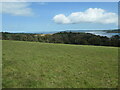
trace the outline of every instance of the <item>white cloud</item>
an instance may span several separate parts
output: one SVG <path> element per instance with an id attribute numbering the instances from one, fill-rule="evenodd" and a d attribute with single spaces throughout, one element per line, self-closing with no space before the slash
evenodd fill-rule
<path id="1" fill-rule="evenodd" d="M 2 2 L 4 3 L 0 3 L 0 6 L 2 6 L 2 10 L 1 13 L 5 14 L 3 13 L 8 14 L 9 14 L 17 16 L 29 16 L 33 15 L 32 9 L 29 7 L 29 3 L 25 2 Z M 16 0 L 16 1 L 17 1 L 18 0 Z"/>
<path id="2" fill-rule="evenodd" d="M 53 18 L 56 23 L 59 23 L 66 24 L 70 23 L 70 19 L 68 18 L 63 14 L 58 14 L 60 15 L 57 15 Z"/>
<path id="3" fill-rule="evenodd" d="M 108 12 L 103 9 L 99 8 L 90 8 L 85 11 L 83 12 L 76 12 L 72 13 L 68 16 L 66 16 L 63 14 L 59 14 L 53 17 L 54 22 L 62 24 L 74 24 L 86 22 L 89 23 L 95 23 L 108 24 L 112 24 L 110 23 L 115 24 L 117 25 L 118 21 L 118 15 L 116 13 Z"/>

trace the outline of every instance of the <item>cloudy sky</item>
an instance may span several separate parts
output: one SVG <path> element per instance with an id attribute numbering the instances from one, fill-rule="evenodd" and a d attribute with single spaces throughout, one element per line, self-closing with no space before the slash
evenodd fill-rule
<path id="1" fill-rule="evenodd" d="M 97 30 L 104 29 L 115 29 L 117 28 L 118 16 L 118 3 L 116 2 L 95 2 L 97 3 L 89 2 L 58 2 L 47 2 L 43 3 L 37 2 L 31 3 L 33 2 L 12 2 L 10 3 L 3 3 L 2 6 L 2 10 L 0 13 L 1 15 L 2 13 L 2 29 L 3 31 L 12 32 L 48 32 L 55 31 L 74 30 L 94 30 L 99 29 Z"/>

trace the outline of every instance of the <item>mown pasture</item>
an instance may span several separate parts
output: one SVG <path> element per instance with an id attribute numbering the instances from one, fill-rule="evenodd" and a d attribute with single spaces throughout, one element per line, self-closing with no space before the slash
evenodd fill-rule
<path id="1" fill-rule="evenodd" d="M 3 80 L 2 82 L 3 88 L 109 88 L 113 88 L 117 87 L 118 79 L 118 48 L 116 47 L 95 46 L 81 45 L 60 44 L 46 43 L 18 41 L 3 40 L 2 55 L 2 74 Z"/>

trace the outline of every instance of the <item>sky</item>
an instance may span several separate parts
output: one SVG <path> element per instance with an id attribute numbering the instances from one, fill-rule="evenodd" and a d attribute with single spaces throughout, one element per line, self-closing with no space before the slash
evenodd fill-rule
<path id="1" fill-rule="evenodd" d="M 118 28 L 117 21 L 118 23 L 118 3 L 116 2 L 8 2 L 4 3 L 2 3 L 2 10 L 0 13 L 1 16 L 2 14 L 2 31 L 7 32 L 49 32 L 57 31 L 74 30 L 101 30 L 114 29 Z"/>

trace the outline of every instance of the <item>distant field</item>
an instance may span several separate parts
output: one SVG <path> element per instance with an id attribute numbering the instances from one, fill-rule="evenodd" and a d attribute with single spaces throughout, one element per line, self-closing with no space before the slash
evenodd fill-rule
<path id="1" fill-rule="evenodd" d="M 93 46 L 81 45 L 76 45 L 56 44 L 43 43 L 35 42 L 13 41 L 3 41 L 3 70 L 3 88 L 109 88 L 113 88 L 117 87 L 118 77 L 118 48 L 116 47 Z"/>

